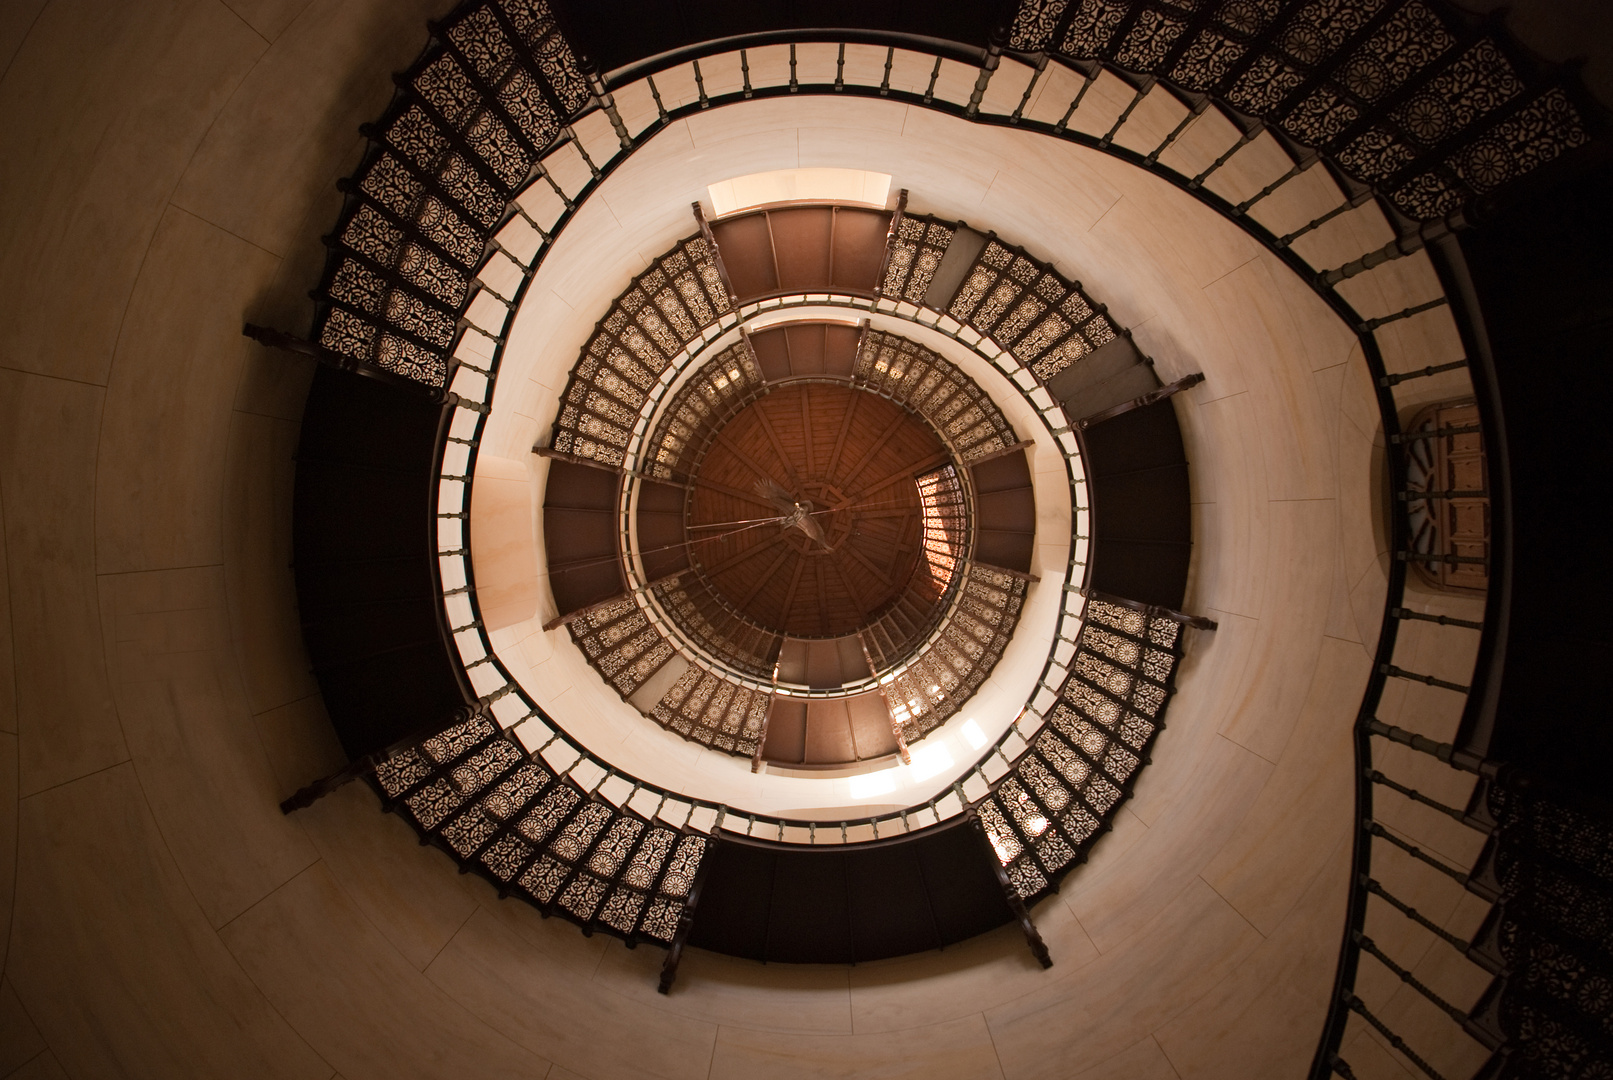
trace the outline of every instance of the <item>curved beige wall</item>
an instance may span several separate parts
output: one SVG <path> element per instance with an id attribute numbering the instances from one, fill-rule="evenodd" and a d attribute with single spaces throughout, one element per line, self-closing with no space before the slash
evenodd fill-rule
<path id="1" fill-rule="evenodd" d="M 341 763 L 301 647 L 289 564 L 292 458 L 308 366 L 243 341 L 242 318 L 300 331 L 338 201 L 331 183 L 358 159 L 357 124 L 378 114 L 442 4 L 384 0 L 17 1 L 0 12 L 0 296 L 0 536 L 0 926 L 9 925 L 0 993 L 0 1075 L 309 1078 L 757 1076 L 1116 1077 L 1300 1076 L 1313 1048 L 1340 936 L 1350 792 L 1347 734 L 1366 671 L 1382 585 L 1367 496 L 1375 428 L 1369 385 L 1349 334 L 1271 257 L 1162 185 L 1088 154 L 1069 252 L 1169 375 L 1203 368 L 1209 381 L 1178 401 L 1192 462 L 1199 547 L 1187 606 L 1220 619 L 1220 631 L 1196 636 L 1155 760 L 1090 864 L 1035 913 L 1057 965 L 1041 973 L 1008 929 L 945 952 L 850 968 L 763 967 L 692 952 L 670 998 L 652 992 L 661 953 L 582 935 L 455 872 L 356 785 L 289 819 L 275 805 L 291 789 Z M 1045 186 L 981 162 L 978 188 L 991 223 L 1008 235 L 1037 236 Z M 1431 296 L 1426 265 L 1410 258 L 1356 281 L 1364 314 L 1380 314 Z M 1393 335 L 1393 367 L 1448 357 L 1448 324 L 1425 318 Z M 1313 242 L 1353 258 L 1383 225 L 1357 213 Z M 1251 192 L 1285 167 L 1257 146 L 1222 181 Z M 1327 195 L 1311 176 L 1269 209 L 1303 220 Z M 1189 132 L 1181 153 L 1205 161 L 1220 141 L 1208 123 Z M 900 117 L 905 131 L 941 124 L 915 109 Z"/>

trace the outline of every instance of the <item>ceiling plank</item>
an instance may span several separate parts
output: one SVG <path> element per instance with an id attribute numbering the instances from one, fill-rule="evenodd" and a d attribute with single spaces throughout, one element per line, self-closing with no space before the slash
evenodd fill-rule
<path id="1" fill-rule="evenodd" d="M 754 491 L 748 491 L 716 481 L 706 479 L 696 480 L 694 486 L 714 492 L 734 497 L 753 505 L 766 508 L 773 513 L 777 513 L 777 508 L 772 504 L 756 495 Z"/>
<path id="2" fill-rule="evenodd" d="M 760 403 L 754 413 L 760 423 L 774 452 L 782 465 L 789 480 L 792 500 L 801 498 L 800 481 L 790 456 L 785 450 L 774 427 L 769 418 L 764 403 Z"/>
<path id="3" fill-rule="evenodd" d="M 859 403 L 862 399 L 863 394 L 856 394 L 851 397 L 830 455 L 830 462 L 824 474 L 829 483 L 835 483 L 834 477 L 844 451 L 848 434 Z"/>
<path id="4" fill-rule="evenodd" d="M 851 470 L 839 486 L 844 490 L 850 487 L 852 483 L 888 443 L 893 438 L 904 429 L 904 425 L 893 424 L 887 426 L 875 442 Z"/>
<path id="5" fill-rule="evenodd" d="M 808 476 L 816 476 L 812 434 L 814 427 L 811 415 L 810 387 L 803 385 L 801 389 L 801 414 L 804 442 L 804 470 Z"/>
<path id="6" fill-rule="evenodd" d="M 888 588 L 893 588 L 894 584 L 889 577 L 861 552 L 854 547 L 847 545 L 843 548 L 847 553 L 863 565 Z M 848 585 L 848 594 L 855 596 L 855 591 Z"/>
<path id="7" fill-rule="evenodd" d="M 743 598 L 735 606 L 742 611 L 748 610 L 750 604 L 790 556 L 794 552 L 793 548 L 786 546 L 769 566 L 758 577 L 755 583 Z"/>
<path id="8" fill-rule="evenodd" d="M 813 560 L 819 604 L 817 613 L 821 633 L 827 635 L 829 629 L 828 614 L 828 600 L 825 577 L 823 569 L 823 559 Z"/>
<path id="9" fill-rule="evenodd" d="M 721 573 L 739 564 L 749 558 L 767 549 L 784 538 L 786 534 L 782 531 L 777 535 L 759 544 L 753 545 L 739 552 L 713 567 L 701 567 L 702 571 L 708 578 Z"/>
<path id="10" fill-rule="evenodd" d="M 855 496 L 860 498 L 902 479 L 910 479 L 947 463 L 951 456 L 943 452 L 917 463 L 905 464 L 899 469 L 876 482 L 859 490 Z"/>
<path id="11" fill-rule="evenodd" d="M 792 625 L 791 615 L 794 601 L 805 567 L 807 560 L 803 558 L 797 560 L 780 611 L 780 615 L 776 622 L 777 626 L 787 626 Z"/>
<path id="12" fill-rule="evenodd" d="M 844 569 L 839 562 L 833 562 L 832 566 L 840 579 L 853 608 L 857 611 L 859 623 L 865 622 L 868 613 L 859 600 L 859 592 L 846 577 Z M 872 570 L 873 566 L 859 553 L 852 550 L 852 554 Z M 882 576 L 875 570 L 876 576 Z M 886 580 L 887 587 L 890 582 Z"/>
<path id="13" fill-rule="evenodd" d="M 758 478 L 770 481 L 776 482 L 778 478 L 762 469 L 753 459 L 753 455 L 735 443 L 730 434 L 731 428 L 726 428 L 716 434 L 714 441 L 729 451 L 739 463 L 751 470 Z"/>

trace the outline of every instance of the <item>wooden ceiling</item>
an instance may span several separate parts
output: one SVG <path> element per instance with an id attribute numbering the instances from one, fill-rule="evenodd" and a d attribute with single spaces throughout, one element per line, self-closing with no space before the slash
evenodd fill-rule
<path id="1" fill-rule="evenodd" d="M 855 632 L 907 587 L 917 563 L 920 503 L 913 476 L 948 460 L 941 442 L 923 421 L 876 394 L 840 385 L 795 383 L 765 395 L 734 416 L 712 440 L 693 486 L 688 519 L 692 537 L 715 536 L 693 545 L 694 563 L 715 590 L 748 618 L 792 637 L 831 637 Z M 726 529 L 700 527 L 776 517 L 781 511 L 755 490 L 758 484 L 778 484 L 793 500 L 808 502 L 828 544 L 827 550 L 799 528 L 770 523 L 725 536 Z"/>

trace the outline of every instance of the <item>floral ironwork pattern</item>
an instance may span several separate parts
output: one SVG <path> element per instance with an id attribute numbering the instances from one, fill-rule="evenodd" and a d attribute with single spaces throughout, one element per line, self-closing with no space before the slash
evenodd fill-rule
<path id="1" fill-rule="evenodd" d="M 568 383 L 554 427 L 551 446 L 558 451 L 616 466 L 622 463 L 630 436 L 653 386 L 675 356 L 704 329 L 728 311 L 730 303 L 709 245 L 699 234 L 681 241 L 661 256 L 617 298 L 588 341 Z"/>
<path id="2" fill-rule="evenodd" d="M 885 297 L 917 303 L 922 302 L 943 256 L 955 235 L 955 224 L 918 216 L 903 216 L 890 243 L 889 255 L 880 292 Z"/>
<path id="3" fill-rule="evenodd" d="M 1163 77 L 1187 93 L 1214 95 L 1237 109 L 1276 126 L 1299 143 L 1329 155 L 1346 173 L 1376 188 L 1401 212 L 1419 221 L 1439 217 L 1590 140 L 1585 120 L 1551 73 L 1536 73 L 1504 36 L 1434 0 L 1047 0 L 1022 0 L 1010 29 L 1010 47 L 1027 52 L 1057 52 L 1084 65 L 1100 61 L 1139 76 Z"/>
<path id="4" fill-rule="evenodd" d="M 893 722 L 900 724 L 904 738 L 913 743 L 943 723 L 969 699 L 990 674 L 1010 640 L 1025 600 L 1026 583 L 1023 579 L 990 567 L 976 564 L 962 583 L 963 594 L 957 610 L 933 645 L 885 687 Z M 879 666 L 899 658 L 900 643 L 890 635 L 884 620 L 878 620 L 863 631 L 864 642 Z"/>
<path id="5" fill-rule="evenodd" d="M 1505 776 L 1488 791 L 1486 802 L 1498 827 L 1492 853 L 1499 898 L 1475 940 L 1487 951 L 1493 949 L 1507 972 L 1499 976 L 1472 1011 L 1477 1015 L 1494 1012 L 1514 1049 L 1511 1077 L 1591 1077 L 1604 1075 L 1613 1055 L 1613 963 L 1606 945 L 1613 937 L 1613 839 L 1605 817 L 1546 796 L 1527 782 Z"/>
<path id="6" fill-rule="evenodd" d="M 653 719 L 685 738 L 716 749 L 745 756 L 754 754 L 763 731 L 770 700 L 769 694 L 732 683 L 692 665 L 681 674 L 650 713 Z"/>
<path id="7" fill-rule="evenodd" d="M 1087 620 L 1058 701 L 1045 718 L 1046 723 L 1012 771 L 976 808 L 989 840 L 1019 896 L 1031 903 L 1049 891 L 1067 870 L 1082 861 L 1094 840 L 1107 829 L 1161 725 L 1181 653 L 1181 626 L 1173 620 L 1094 599 L 1087 606 Z"/>
<path id="8" fill-rule="evenodd" d="M 664 411 L 654 436 L 648 443 L 645 472 L 664 479 L 690 475 L 698 454 L 722 424 L 755 398 L 762 385 L 762 376 L 747 342 L 742 340 L 719 352 L 709 360 L 687 381 Z"/>
<path id="9" fill-rule="evenodd" d="M 679 628 L 705 650 L 735 670 L 759 679 L 770 679 L 783 639 L 778 633 L 757 625 L 742 617 L 720 598 L 701 575 L 687 574 L 674 580 L 659 583 L 652 589 L 657 601 L 675 620 Z"/>
<path id="10" fill-rule="evenodd" d="M 623 698 L 630 696 L 674 655 L 674 649 L 649 622 L 630 597 L 624 596 L 585 611 L 567 625 L 571 635 L 590 663 Z"/>
<path id="11" fill-rule="evenodd" d="M 451 354 L 480 264 L 512 198 L 541 154 L 564 136 L 560 116 L 572 114 L 587 100 L 586 81 L 542 0 L 487 0 L 459 5 L 434 31 L 435 40 L 399 80 L 399 93 L 381 121 L 364 129 L 371 142 L 357 173 L 342 185 L 347 197 L 319 288 L 314 341 L 336 355 L 434 388 L 446 386 L 451 376 Z"/>
<path id="12" fill-rule="evenodd" d="M 631 942 L 646 939 L 668 945 L 710 842 L 705 838 L 645 817 L 552 771 L 486 716 L 475 715 L 416 745 L 396 752 L 378 762 L 372 780 L 383 798 L 421 832 L 424 839 L 446 850 L 465 869 L 483 875 L 503 892 L 520 894 L 548 913 L 560 914 L 589 929 L 601 928 Z"/>
<path id="13" fill-rule="evenodd" d="M 930 350 L 902 336 L 869 329 L 863 337 L 853 370 L 853 384 L 872 390 L 923 416 L 965 463 L 1017 445 L 1018 439 L 1011 424 L 985 392 L 955 365 Z"/>
<path id="14" fill-rule="evenodd" d="M 1115 337 L 1115 329 L 1103 310 L 1085 294 L 1079 282 L 1070 281 L 1041 261 L 991 238 L 980 251 L 947 308 L 947 314 L 987 336 L 1009 351 L 1044 381 Z"/>

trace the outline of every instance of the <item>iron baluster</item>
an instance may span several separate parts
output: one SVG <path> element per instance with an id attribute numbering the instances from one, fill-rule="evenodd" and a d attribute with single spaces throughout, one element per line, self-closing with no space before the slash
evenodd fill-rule
<path id="1" fill-rule="evenodd" d="M 1402 382 L 1418 378 L 1427 377 L 1448 371 L 1464 368 L 1468 366 L 1468 362 L 1465 358 L 1460 360 L 1438 365 L 1432 365 L 1409 372 L 1380 376 L 1378 380 L 1379 385 L 1385 387 L 1392 387 Z"/>
<path id="2" fill-rule="evenodd" d="M 1054 127 L 1055 134 L 1062 134 L 1066 131 L 1069 121 L 1079 107 L 1083 98 L 1101 70 L 1101 64 L 1094 61 L 1088 70 L 1083 71 L 1084 79 L 1082 83 L 1063 116 Z"/>
<path id="3" fill-rule="evenodd" d="M 1137 106 L 1152 89 L 1157 80 L 1155 76 L 1149 74 L 1136 89 L 1132 99 L 1117 118 L 1110 129 L 1099 141 L 1099 147 L 1105 149 L 1111 145 L 1115 136 Z"/>
<path id="4" fill-rule="evenodd" d="M 1265 131 L 1265 121 L 1257 119 L 1249 128 L 1242 133 L 1237 141 L 1205 169 L 1189 181 L 1188 186 L 1190 190 L 1195 190 L 1203 185 L 1207 178 L 1219 169 L 1234 155 Z"/>
<path id="5" fill-rule="evenodd" d="M 710 108 L 710 100 L 706 92 L 702 75 L 698 60 L 693 60 L 692 65 L 697 88 L 699 107 L 703 110 Z"/>
<path id="6" fill-rule="evenodd" d="M 1018 104 L 1009 119 L 1011 124 L 1018 124 L 1040 78 L 1046 68 L 1048 61 L 1048 54 L 1044 52 L 1039 54 L 1034 70 Z"/>
<path id="7" fill-rule="evenodd" d="M 1370 188 L 1363 188 L 1344 202 L 1297 229 L 1278 238 L 1273 243 L 1279 248 L 1286 248 L 1296 239 L 1318 228 L 1342 213 L 1359 207 L 1374 198 L 1375 192 Z"/>
<path id="8" fill-rule="evenodd" d="M 982 62 L 979 73 L 964 112 L 965 119 L 973 119 L 978 115 L 983 96 L 990 81 L 1000 62 L 1003 48 L 999 40 L 994 39 L 988 47 L 986 55 Z"/>
<path id="9" fill-rule="evenodd" d="M 653 76 L 646 76 L 645 80 L 650 90 L 657 109 L 660 122 L 664 124 L 668 121 L 669 113 L 665 107 L 660 93 L 653 80 Z"/>
<path id="10" fill-rule="evenodd" d="M 1404 669 L 1392 664 L 1383 664 L 1378 668 L 1381 673 L 1392 677 L 1401 678 L 1466 694 L 1470 690 L 1467 686 L 1439 679 L 1433 676 L 1414 672 Z M 1430 555 L 1425 557 L 1431 561 L 1437 560 L 1443 557 L 1436 555 Z"/>
<path id="11" fill-rule="evenodd" d="M 1365 333 L 1370 333 L 1382 326 L 1438 307 L 1445 306 L 1448 302 L 1446 296 L 1442 296 L 1420 304 L 1410 306 L 1392 314 L 1368 319 L 1358 325 L 1358 331 Z"/>
<path id="12" fill-rule="evenodd" d="M 1232 213 L 1236 215 L 1245 214 L 1256 204 L 1273 193 L 1285 183 L 1306 171 L 1321 158 L 1316 151 L 1312 150 L 1301 156 L 1288 171 L 1233 208 Z"/>
<path id="13" fill-rule="evenodd" d="M 1160 156 L 1175 142 L 1191 123 L 1205 112 L 1211 100 L 1208 94 L 1201 94 L 1177 125 L 1168 133 L 1164 139 L 1145 159 L 1147 165 L 1152 166 L 1158 162 Z"/>

